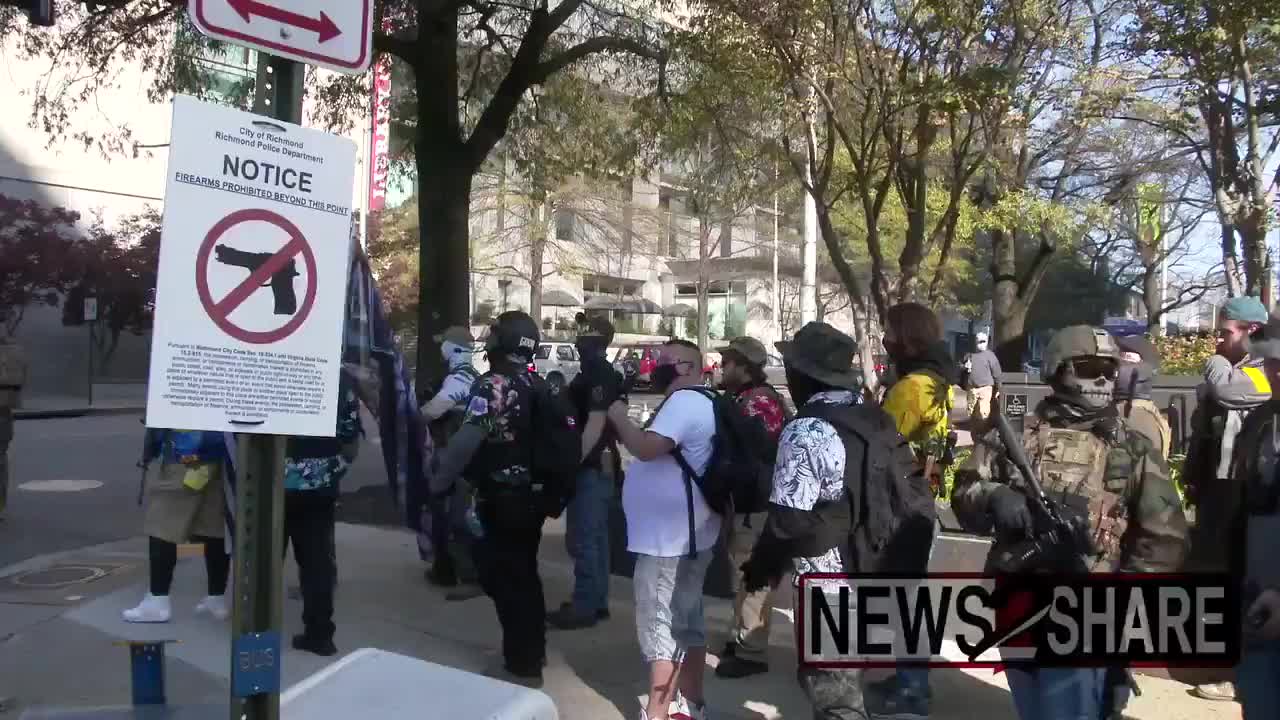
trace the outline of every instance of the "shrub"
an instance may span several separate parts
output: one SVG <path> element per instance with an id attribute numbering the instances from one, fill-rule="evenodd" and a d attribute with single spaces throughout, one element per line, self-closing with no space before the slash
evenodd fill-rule
<path id="1" fill-rule="evenodd" d="M 1160 373 L 1170 375 L 1200 375 L 1207 361 L 1215 352 L 1214 336 L 1207 334 L 1172 336 L 1153 339 L 1161 360 Z"/>

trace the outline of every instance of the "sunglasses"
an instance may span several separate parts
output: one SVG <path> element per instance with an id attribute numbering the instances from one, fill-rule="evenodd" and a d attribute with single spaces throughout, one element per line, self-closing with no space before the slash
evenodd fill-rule
<path id="1" fill-rule="evenodd" d="M 1079 378 L 1085 380 L 1092 380 L 1100 378 L 1115 380 L 1118 376 L 1118 363 L 1111 359 L 1094 357 L 1075 358 L 1070 361 L 1074 374 Z"/>

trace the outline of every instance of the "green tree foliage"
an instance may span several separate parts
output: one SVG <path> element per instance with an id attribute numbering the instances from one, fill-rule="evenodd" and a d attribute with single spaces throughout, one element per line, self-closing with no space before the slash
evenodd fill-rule
<path id="1" fill-rule="evenodd" d="M 509 129 L 530 92 L 565 71 L 586 72 L 599 84 L 641 94 L 656 84 L 655 60 L 661 60 L 661 32 L 653 21 L 621 4 L 606 6 L 584 0 L 565 0 L 552 4 L 501 1 L 380 0 L 377 4 L 374 50 L 395 57 L 412 78 L 412 88 L 397 104 L 410 111 L 412 144 L 419 188 L 420 327 L 433 333 L 466 320 L 469 308 L 469 215 L 473 181 Z M 124 67 L 140 68 L 149 76 L 148 97 L 162 102 L 178 91 L 200 94 L 207 84 L 193 68 L 198 55 L 217 47 L 202 38 L 184 36 L 186 0 L 114 0 L 110 2 L 63 3 L 56 29 L 27 27 L 15 9 L 0 7 L 0 28 L 17 43 L 23 56 L 47 62 L 51 71 L 35 87 L 32 124 L 57 137 L 71 135 L 109 151 L 128 151 L 134 147 L 126 122 L 98 140 L 71 126 L 73 110 L 113 84 Z M 364 77 L 311 73 L 307 91 L 322 103 L 315 117 L 335 128 L 347 127 L 368 108 L 368 82 Z M 418 370 L 422 386 L 440 363 L 439 356 L 420 343 Z"/>
<path id="2" fill-rule="evenodd" d="M 61 207 L 49 207 L 32 200 L 24 200 L 0 195 L 0 333 L 12 338 L 23 318 L 27 307 L 34 304 L 57 306 L 61 299 L 80 277 L 78 257 L 75 251 L 79 214 Z"/>
<path id="3" fill-rule="evenodd" d="M 1207 362 L 1216 351 L 1216 339 L 1211 333 L 1161 337 L 1153 339 L 1161 359 L 1160 373 L 1170 375 L 1202 375 Z"/>
<path id="4" fill-rule="evenodd" d="M 1229 295 L 1259 294 L 1267 274 L 1266 239 L 1270 217 L 1271 170 L 1278 149 L 1276 116 L 1280 109 L 1280 3 L 1275 0 L 1136 0 L 1131 25 L 1127 30 L 1128 47 L 1137 64 L 1136 92 L 1128 99 L 1126 111 L 1139 122 L 1166 133 L 1170 147 L 1195 158 L 1204 175 L 1220 225 L 1220 239 Z"/>
<path id="5" fill-rule="evenodd" d="M 84 298 L 97 298 L 97 318 L 92 321 L 98 371 L 108 369 L 122 333 L 144 334 L 152 328 L 162 220 L 159 211 L 149 210 L 121 219 L 112 229 L 105 226 L 99 217 L 75 246 L 76 263 L 82 274 L 75 286 L 70 289 L 63 307 L 63 324 L 68 325 L 84 325 Z"/>

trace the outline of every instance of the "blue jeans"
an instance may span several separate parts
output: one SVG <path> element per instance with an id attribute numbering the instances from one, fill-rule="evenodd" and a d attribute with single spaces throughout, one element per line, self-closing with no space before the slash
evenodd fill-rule
<path id="1" fill-rule="evenodd" d="M 578 476 L 574 495 L 567 508 L 566 547 L 574 562 L 574 585 L 572 604 L 574 611 L 584 617 L 593 617 L 598 611 L 607 609 L 610 568 L 609 535 L 609 512 L 613 491 L 612 483 L 598 468 L 583 468 Z"/>
<path id="2" fill-rule="evenodd" d="M 899 666 L 896 670 L 896 678 L 899 687 L 909 691 L 916 696 L 931 697 L 931 692 L 929 682 L 929 667 Z M 935 521 L 930 542 L 930 561 L 932 554 L 932 550 L 936 543 L 939 524 Z M 928 567 L 921 570 L 927 573 Z"/>
<path id="3" fill-rule="evenodd" d="M 1102 720 L 1106 670 L 1102 668 L 1040 668 L 1033 672 L 1016 669 L 1008 669 L 1008 681 L 1018 715 L 1021 720 Z"/>
<path id="4" fill-rule="evenodd" d="M 1280 717 L 1280 643 L 1273 642 L 1262 646 L 1244 648 L 1240 662 L 1236 669 L 1236 685 L 1242 705 L 1244 720 L 1274 719 Z"/>

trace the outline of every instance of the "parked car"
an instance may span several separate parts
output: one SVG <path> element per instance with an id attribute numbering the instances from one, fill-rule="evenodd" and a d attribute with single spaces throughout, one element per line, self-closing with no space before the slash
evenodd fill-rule
<path id="1" fill-rule="evenodd" d="M 703 376 L 703 384 L 707 387 L 714 387 L 718 386 L 722 379 L 721 375 L 722 357 L 720 352 L 707 352 L 704 359 Z"/>
<path id="2" fill-rule="evenodd" d="M 629 380 L 632 388 L 638 390 L 646 390 L 652 387 L 651 375 L 656 364 L 661 345 L 657 344 L 621 346 L 614 350 L 612 362 L 616 370 Z"/>
<path id="3" fill-rule="evenodd" d="M 573 344 L 566 342 L 553 342 L 540 345 L 530 366 L 529 370 L 544 378 L 555 392 L 564 388 L 579 374 L 581 367 L 580 358 Z"/>

